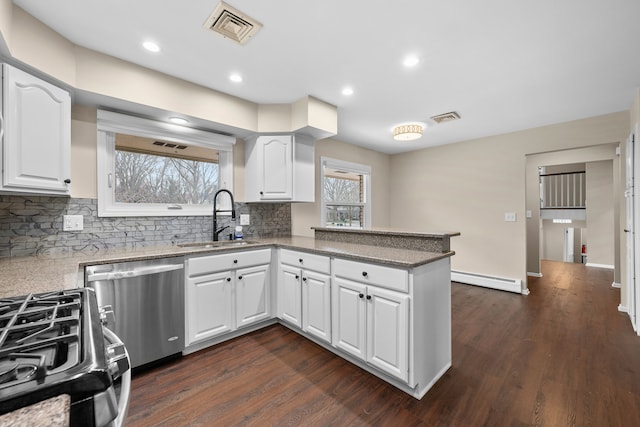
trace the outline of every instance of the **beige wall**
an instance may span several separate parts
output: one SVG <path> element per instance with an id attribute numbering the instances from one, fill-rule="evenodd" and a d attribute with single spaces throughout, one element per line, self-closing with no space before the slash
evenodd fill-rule
<path id="1" fill-rule="evenodd" d="M 372 227 L 388 227 L 390 222 L 389 197 L 391 190 L 389 186 L 390 176 L 389 163 L 391 159 L 388 155 L 331 139 L 319 140 L 315 145 L 315 165 L 316 181 L 315 203 L 300 203 L 292 205 L 292 231 L 293 235 L 314 236 L 311 227 L 320 225 L 320 192 L 321 174 L 320 157 L 328 157 L 363 164 L 371 166 L 372 193 L 371 197 L 372 209 Z M 401 215 L 402 209 L 392 210 L 394 214 Z"/>
<path id="2" fill-rule="evenodd" d="M 0 54 L 9 55 L 9 44 L 11 44 L 12 36 L 13 7 L 12 0 L 0 0 Z"/>
<path id="3" fill-rule="evenodd" d="M 525 177 L 526 155 L 624 141 L 628 130 L 629 115 L 627 111 L 575 121 L 474 140 L 391 156 L 390 206 L 401 214 L 390 216 L 390 226 L 420 230 L 461 231 L 461 236 L 452 239 L 452 247 L 457 253 L 452 259 L 452 269 L 460 271 L 526 280 L 527 266 L 527 222 L 531 222 L 539 233 L 539 217 L 525 220 Z M 504 212 L 517 212 L 517 222 L 504 222 Z M 562 163 L 577 163 L 585 160 L 574 159 Z M 537 241 L 535 256 L 539 256 Z"/>
<path id="4" fill-rule="evenodd" d="M 589 234 L 589 240 L 587 249 L 588 257 L 588 264 L 603 266 L 614 266 L 615 262 L 614 255 L 614 220 L 613 197 L 613 161 L 608 160 L 586 163 L 587 213 L 587 227 Z"/>
<path id="5" fill-rule="evenodd" d="M 71 122 L 71 197 L 80 198 L 97 198 L 97 117 L 95 108 L 74 105 L 72 109 Z"/>
<path id="6" fill-rule="evenodd" d="M 543 220 L 543 226 L 542 230 L 543 236 L 541 244 L 541 258 L 547 260 L 560 261 L 564 261 L 564 248 L 565 230 L 568 228 L 574 228 L 574 262 L 581 262 L 581 244 L 586 243 L 587 232 L 585 221 L 574 221 L 570 224 L 556 224 L 549 220 Z"/>

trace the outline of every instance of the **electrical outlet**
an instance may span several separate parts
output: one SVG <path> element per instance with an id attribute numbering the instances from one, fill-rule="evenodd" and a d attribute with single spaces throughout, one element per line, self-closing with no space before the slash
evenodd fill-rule
<path id="1" fill-rule="evenodd" d="M 241 214 L 240 217 L 240 225 L 250 225 L 250 215 L 248 214 Z"/>
<path id="2" fill-rule="evenodd" d="M 507 222 L 516 222 L 516 213 L 514 212 L 505 212 L 504 216 L 504 220 Z"/>
<path id="3" fill-rule="evenodd" d="M 63 231 L 79 231 L 83 230 L 83 215 L 63 215 Z"/>

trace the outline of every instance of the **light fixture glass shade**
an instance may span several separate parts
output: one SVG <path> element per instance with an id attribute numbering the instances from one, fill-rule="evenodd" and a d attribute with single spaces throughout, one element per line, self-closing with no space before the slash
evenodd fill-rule
<path id="1" fill-rule="evenodd" d="M 407 124 L 405 125 L 396 126 L 393 130 L 393 137 L 395 140 L 406 141 L 414 140 L 422 137 L 423 129 L 422 125 L 416 124 Z"/>

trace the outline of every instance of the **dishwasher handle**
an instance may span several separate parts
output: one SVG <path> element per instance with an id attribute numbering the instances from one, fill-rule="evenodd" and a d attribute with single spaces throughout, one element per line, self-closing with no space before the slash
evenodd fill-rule
<path id="1" fill-rule="evenodd" d="M 164 265 L 138 268 L 131 270 L 112 272 L 88 272 L 87 277 L 87 282 L 91 282 L 105 280 L 116 280 L 125 279 L 142 276 L 161 273 L 183 269 L 185 265 L 179 264 L 171 264 L 169 265 Z"/>

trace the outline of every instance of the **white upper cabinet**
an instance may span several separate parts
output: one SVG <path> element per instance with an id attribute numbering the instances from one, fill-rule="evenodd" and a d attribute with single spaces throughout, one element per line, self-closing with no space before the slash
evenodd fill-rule
<path id="1" fill-rule="evenodd" d="M 3 173 L 1 191 L 11 192 L 62 195 L 70 195 L 70 119 L 71 105 L 70 96 L 68 92 L 7 64 L 2 64 L 3 79 L 2 88 L 2 156 Z"/>
<path id="2" fill-rule="evenodd" d="M 314 201 L 314 142 L 312 138 L 302 135 L 264 135 L 248 139 L 245 148 L 245 193 L 247 202 L 268 201 L 279 201 L 310 202 Z"/>

